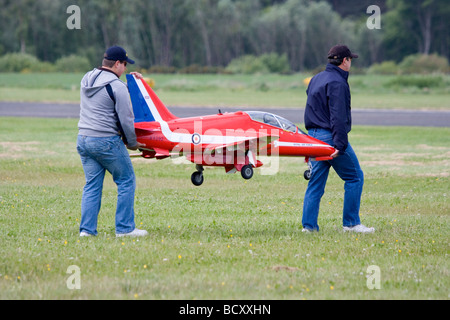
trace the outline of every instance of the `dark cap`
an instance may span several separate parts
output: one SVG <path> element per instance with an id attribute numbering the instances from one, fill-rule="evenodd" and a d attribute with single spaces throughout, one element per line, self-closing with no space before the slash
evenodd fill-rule
<path id="1" fill-rule="evenodd" d="M 335 45 L 337 46 L 333 46 L 328 53 L 328 59 L 343 59 L 347 57 L 356 58 L 358 58 L 358 55 L 351 52 L 349 48 L 347 46 L 343 45 Z"/>
<path id="2" fill-rule="evenodd" d="M 104 55 L 104 58 L 108 60 L 117 61 L 126 61 L 131 64 L 134 64 L 135 62 L 129 58 L 126 52 L 122 47 L 118 46 L 114 46 L 107 49 Z"/>

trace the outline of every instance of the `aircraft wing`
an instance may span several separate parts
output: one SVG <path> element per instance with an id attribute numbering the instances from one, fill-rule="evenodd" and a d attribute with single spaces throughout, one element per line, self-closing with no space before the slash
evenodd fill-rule
<path id="1" fill-rule="evenodd" d="M 235 151 L 239 150 L 244 151 L 251 150 L 258 151 L 262 149 L 268 145 L 272 142 L 279 139 L 279 136 L 276 135 L 260 134 L 255 137 L 249 137 L 242 139 L 223 144 L 209 144 L 204 147 L 204 152 L 217 153 L 222 153 L 225 151 Z"/>

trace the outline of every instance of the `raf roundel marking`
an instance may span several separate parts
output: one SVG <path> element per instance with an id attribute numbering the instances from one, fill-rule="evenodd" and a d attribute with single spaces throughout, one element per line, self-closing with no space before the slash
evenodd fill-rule
<path id="1" fill-rule="evenodd" d="M 201 143 L 201 137 L 198 133 L 194 133 L 192 136 L 192 143 L 195 145 L 197 145 Z"/>

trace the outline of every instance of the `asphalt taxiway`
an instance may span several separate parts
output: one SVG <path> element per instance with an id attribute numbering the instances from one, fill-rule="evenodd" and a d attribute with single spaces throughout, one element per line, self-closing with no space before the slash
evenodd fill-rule
<path id="1" fill-rule="evenodd" d="M 428 111 L 424 110 L 398 110 L 376 109 L 369 110 L 363 109 L 352 109 L 352 120 L 354 125 L 397 126 L 416 126 L 439 127 L 450 127 L 450 110 L 432 110 Z M 80 104 L 56 103 L 11 102 L 0 102 L 0 116 L 23 117 L 62 118 L 79 118 Z M 168 106 L 168 108 L 175 116 L 182 117 L 189 117 L 214 114 L 218 113 L 220 108 L 223 113 L 226 112 L 258 110 L 270 112 L 281 116 L 295 123 L 303 123 L 304 112 L 304 108 L 254 108 L 209 107 L 194 107 Z"/>

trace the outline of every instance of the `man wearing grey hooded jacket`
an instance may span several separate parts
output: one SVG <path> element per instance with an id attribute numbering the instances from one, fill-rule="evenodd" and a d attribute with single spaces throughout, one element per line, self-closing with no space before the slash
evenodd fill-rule
<path id="1" fill-rule="evenodd" d="M 96 68 L 86 74 L 81 81 L 80 99 L 80 119 L 78 124 L 79 132 L 77 142 L 77 150 L 80 155 L 85 175 L 86 183 L 83 190 L 81 210 L 80 236 L 88 236 L 97 235 L 97 221 L 100 210 L 104 177 L 106 171 L 110 172 L 118 188 L 118 195 L 115 219 L 115 231 L 117 237 L 126 236 L 147 236 L 147 231 L 135 228 L 134 213 L 134 201 L 136 182 L 134 171 L 127 149 L 134 150 L 138 149 L 141 145 L 137 140 L 134 128 L 134 116 L 130 101 L 127 85 L 118 78 L 125 72 L 127 63 L 134 63 L 127 55 L 123 48 L 115 46 L 108 49 L 105 53 L 101 68 Z M 143 77 L 138 73 L 134 73 L 139 78 Z"/>

